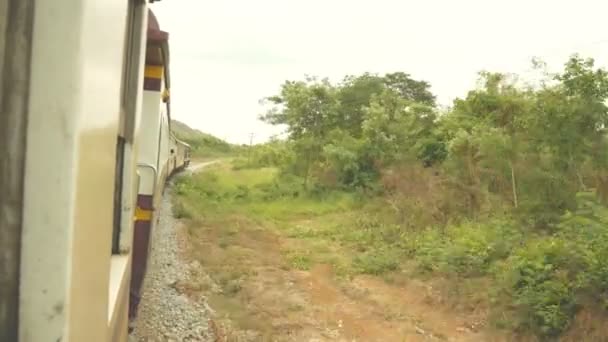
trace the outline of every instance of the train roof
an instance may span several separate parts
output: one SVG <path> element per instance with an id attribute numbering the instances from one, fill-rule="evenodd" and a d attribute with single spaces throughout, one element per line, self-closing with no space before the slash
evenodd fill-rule
<path id="1" fill-rule="evenodd" d="M 168 32 L 163 31 L 161 30 L 157 19 L 152 10 L 148 9 L 148 25 L 147 32 L 148 36 L 147 37 L 149 41 L 161 43 L 168 41 L 169 36 Z"/>
<path id="2" fill-rule="evenodd" d="M 191 146 L 187 143 L 176 138 L 176 140 L 178 143 L 190 148 Z"/>
<path id="3" fill-rule="evenodd" d="M 171 134 L 171 138 L 175 140 L 178 143 L 184 145 L 188 147 L 192 147 L 189 144 L 177 138 L 176 136 L 172 131 Z"/>

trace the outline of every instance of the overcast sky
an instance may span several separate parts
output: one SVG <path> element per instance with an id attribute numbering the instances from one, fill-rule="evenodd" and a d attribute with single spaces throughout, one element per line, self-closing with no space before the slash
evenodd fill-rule
<path id="1" fill-rule="evenodd" d="M 348 74 L 359 74 L 367 71 L 377 73 L 404 71 L 416 78 L 428 81 L 441 104 L 449 105 L 454 98 L 464 96 L 475 84 L 477 73 L 482 70 L 524 73 L 529 70 L 531 56 L 539 56 L 553 68 L 559 68 L 570 54 L 576 52 L 593 58 L 604 67 L 608 59 L 608 1 L 604 0 L 416 0 L 243 0 L 239 1 L 165 0 L 151 5 L 162 29 L 170 33 L 172 85 L 172 113 L 173 117 L 203 131 L 235 143 L 247 142 L 249 132 L 256 132 L 255 142 L 261 142 L 277 132 L 277 128 L 265 125 L 256 119 L 263 109 L 257 102 L 264 97 L 276 94 L 285 79 L 302 79 L 306 74 L 339 79 Z"/>

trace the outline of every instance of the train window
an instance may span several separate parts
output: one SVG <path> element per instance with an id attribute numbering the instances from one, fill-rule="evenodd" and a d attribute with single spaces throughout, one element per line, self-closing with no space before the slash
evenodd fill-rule
<path id="1" fill-rule="evenodd" d="M 132 143 L 136 122 L 135 118 L 136 96 L 139 86 L 140 78 L 138 77 L 141 51 L 142 47 L 139 43 L 143 37 L 141 24 L 142 20 L 140 11 L 141 0 L 131 0 L 129 3 L 128 15 L 127 17 L 128 21 L 125 34 L 125 41 L 123 63 L 121 102 L 122 109 L 120 121 L 120 135 L 124 137 Z"/>

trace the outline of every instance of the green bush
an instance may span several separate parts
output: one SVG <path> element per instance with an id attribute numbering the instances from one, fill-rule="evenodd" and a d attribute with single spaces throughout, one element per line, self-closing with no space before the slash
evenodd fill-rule
<path id="1" fill-rule="evenodd" d="M 513 253 L 496 271 L 497 285 L 502 291 L 503 299 L 513 310 L 513 320 L 515 328 L 531 331 L 545 337 L 557 336 L 568 328 L 578 308 L 591 302 L 605 305 L 605 300 L 608 289 L 608 267 L 605 262 L 608 258 L 608 234 L 606 227 L 608 220 L 608 209 L 598 204 L 593 193 L 579 193 L 577 197 L 577 209 L 562 216 L 561 221 L 557 226 L 557 232 L 551 236 L 541 236 L 530 240 L 524 245 L 517 249 Z"/>
<path id="2" fill-rule="evenodd" d="M 237 199 L 245 199 L 249 198 L 250 194 L 250 188 L 245 185 L 238 185 L 236 189 L 233 194 L 234 198 Z"/>
<path id="3" fill-rule="evenodd" d="M 383 248 L 381 249 L 376 249 L 360 254 L 354 258 L 353 265 L 358 272 L 366 274 L 380 275 L 386 272 L 395 270 L 399 267 L 400 261 L 400 254 L 397 250 L 390 248 Z"/>
<path id="4" fill-rule="evenodd" d="M 406 237 L 403 242 L 407 251 L 415 255 L 421 269 L 425 271 L 439 271 L 458 276 L 478 276 L 486 274 L 491 268 L 494 262 L 508 257 L 511 250 L 522 241 L 523 235 L 510 221 L 495 219 L 482 224 L 465 223 L 460 225 L 447 227 L 444 232 L 434 228 L 427 229 L 417 234 L 413 237 Z"/>
<path id="5" fill-rule="evenodd" d="M 510 222 L 497 220 L 482 224 L 473 224 L 467 223 L 447 230 L 450 241 L 449 245 L 445 248 L 441 257 L 442 270 L 446 272 L 453 273 L 463 276 L 471 276 L 482 275 L 486 273 L 495 261 L 506 258 L 514 246 L 521 242 L 522 236 L 521 232 L 514 228 Z"/>
<path id="6" fill-rule="evenodd" d="M 173 214 L 175 218 L 182 219 L 190 219 L 193 217 L 192 214 L 184 204 L 182 201 L 178 200 L 174 202 L 173 209 Z"/>
<path id="7" fill-rule="evenodd" d="M 427 229 L 411 237 L 406 238 L 407 251 L 414 255 L 420 269 L 424 271 L 437 271 L 440 269 L 441 261 L 443 258 L 443 253 L 448 243 L 448 241 L 444 235 L 438 230 L 434 229 Z"/>
<path id="8" fill-rule="evenodd" d="M 275 200 L 285 198 L 295 198 L 305 193 L 302 179 L 296 176 L 287 174 L 282 174 L 271 182 L 258 184 L 256 187 L 261 193 L 262 199 L 267 200 Z"/>
<path id="9" fill-rule="evenodd" d="M 575 294 L 577 287 L 577 277 L 589 267 L 580 248 L 575 242 L 553 237 L 554 238 L 543 238 L 532 241 L 515 252 L 504 265 L 499 276 L 507 294 L 511 299 L 517 318 L 517 328 L 530 330 L 544 336 L 553 336 L 557 335 L 567 328 L 576 309 Z"/>
<path id="10" fill-rule="evenodd" d="M 257 168 L 268 167 L 284 167 L 292 162 L 293 156 L 291 151 L 287 142 L 283 141 L 274 140 L 266 143 L 250 146 L 243 148 L 242 152 L 239 157 L 234 159 L 232 163 L 233 167 L 233 170 L 237 170 Z"/>

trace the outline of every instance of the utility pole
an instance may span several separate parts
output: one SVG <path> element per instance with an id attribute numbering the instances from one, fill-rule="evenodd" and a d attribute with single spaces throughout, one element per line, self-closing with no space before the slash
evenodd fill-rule
<path id="1" fill-rule="evenodd" d="M 248 164 L 251 165 L 251 153 L 253 140 L 255 133 L 251 132 L 253 133 L 249 133 L 250 143 L 249 141 L 248 158 Z"/>

